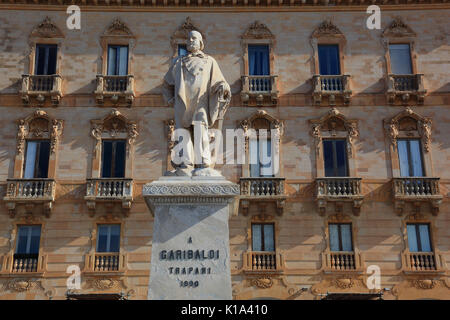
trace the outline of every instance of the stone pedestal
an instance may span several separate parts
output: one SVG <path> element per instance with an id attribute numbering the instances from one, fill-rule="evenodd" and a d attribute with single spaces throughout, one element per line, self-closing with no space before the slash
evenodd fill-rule
<path id="1" fill-rule="evenodd" d="M 169 299 L 181 300 L 186 299 L 232 299 L 231 282 L 228 219 L 237 209 L 236 199 L 239 194 L 239 186 L 221 177 L 163 177 L 158 180 L 145 185 L 143 189 L 143 196 L 154 217 L 151 265 L 148 299 L 154 300 Z"/>

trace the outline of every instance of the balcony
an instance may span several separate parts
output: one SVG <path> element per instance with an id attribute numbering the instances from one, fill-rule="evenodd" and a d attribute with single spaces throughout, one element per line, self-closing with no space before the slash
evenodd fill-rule
<path id="1" fill-rule="evenodd" d="M 345 105 L 350 104 L 350 100 L 352 92 L 350 89 L 350 75 L 313 75 L 313 100 L 316 105 L 320 105 L 323 101 L 323 97 L 328 97 L 328 104 L 332 106 L 336 105 L 336 97 L 341 97 Z"/>
<path id="2" fill-rule="evenodd" d="M 133 199 L 133 180 L 128 178 L 98 178 L 94 179 L 87 179 L 87 186 L 85 199 L 91 215 L 92 217 L 95 212 L 97 203 L 102 203 L 110 207 L 117 203 L 121 204 L 122 210 L 125 216 L 128 216 Z"/>
<path id="3" fill-rule="evenodd" d="M 37 179 L 7 179 L 7 188 L 6 195 L 3 199 L 6 203 L 11 217 L 15 216 L 17 204 L 24 204 L 27 213 L 32 214 L 35 204 L 43 204 L 45 216 L 49 217 L 51 213 L 52 205 L 55 199 L 55 190 L 56 184 L 54 179 L 42 178 Z"/>
<path id="4" fill-rule="evenodd" d="M 276 105 L 278 100 L 277 79 L 278 76 L 274 75 L 258 76 L 250 76 L 246 75 L 241 77 L 242 84 L 241 99 L 244 104 L 253 104 L 261 106 L 271 106 Z"/>
<path id="5" fill-rule="evenodd" d="M 46 261 L 46 256 L 37 254 L 6 254 L 0 257 L 1 265 L 0 273 L 3 274 L 29 274 L 27 273 L 40 274 L 45 271 Z"/>
<path id="6" fill-rule="evenodd" d="M 284 207 L 284 202 L 286 198 L 285 189 L 285 178 L 271 177 L 253 177 L 249 178 L 245 177 L 240 177 L 240 187 L 241 193 L 240 197 L 241 205 L 244 215 L 248 215 L 248 208 L 251 201 L 261 202 L 268 201 L 274 201 L 277 205 L 277 214 L 282 215 Z"/>
<path id="7" fill-rule="evenodd" d="M 328 202 L 334 202 L 336 211 L 340 212 L 342 209 L 343 202 L 352 202 L 352 210 L 354 215 L 358 216 L 360 212 L 360 208 L 362 204 L 363 198 L 361 190 L 361 178 L 347 177 L 328 177 L 324 178 L 316 178 L 316 199 L 320 214 L 324 216 Z"/>
<path id="8" fill-rule="evenodd" d="M 387 77 L 387 98 L 390 104 L 394 104 L 396 100 L 396 97 L 400 97 L 403 103 L 407 103 L 410 99 L 411 96 L 416 96 L 417 102 L 419 104 L 423 104 L 426 91 L 424 88 L 423 79 L 423 74 L 419 74 L 399 75 L 389 74 Z"/>
<path id="9" fill-rule="evenodd" d="M 132 75 L 121 76 L 111 75 L 96 75 L 97 84 L 97 88 L 95 92 L 96 98 L 98 104 L 103 104 L 105 97 L 110 98 L 110 101 L 115 105 L 119 104 L 119 101 L 122 100 L 126 106 L 130 107 L 133 101 L 135 96 L 134 89 L 134 76 Z"/>
<path id="10" fill-rule="evenodd" d="M 322 269 L 327 272 L 337 272 L 342 271 L 346 272 L 348 271 L 363 272 L 363 258 L 362 254 L 358 254 L 352 251 L 342 251 L 332 252 L 328 251 L 322 254 Z"/>
<path id="11" fill-rule="evenodd" d="M 403 255 L 403 268 L 405 272 L 418 273 L 428 273 L 445 272 L 447 270 L 444 258 L 441 254 L 432 252 L 412 252 L 406 251 Z"/>
<path id="12" fill-rule="evenodd" d="M 243 254 L 243 271 L 246 273 L 281 273 L 284 268 L 284 260 L 282 254 L 274 252 L 256 251 L 251 251 Z"/>
<path id="13" fill-rule="evenodd" d="M 46 97 L 50 97 L 51 101 L 53 105 L 58 105 L 62 96 L 62 80 L 61 75 L 22 75 L 22 88 L 20 92 L 23 103 L 27 105 L 31 102 L 31 98 L 35 98 L 39 105 L 43 105 L 45 101 Z"/>
<path id="14" fill-rule="evenodd" d="M 125 271 L 126 262 L 127 258 L 125 254 L 122 254 L 118 252 L 104 252 L 100 253 L 87 254 L 85 257 L 85 266 L 83 271 L 89 273 L 108 273 L 110 272 L 115 273 L 120 273 Z"/>
<path id="15" fill-rule="evenodd" d="M 395 207 L 398 215 L 402 215 L 404 210 L 405 202 L 412 202 L 416 210 L 420 210 L 421 203 L 426 202 L 430 204 L 433 215 L 437 215 L 439 212 L 439 208 L 443 198 L 439 190 L 439 178 L 415 177 L 404 177 L 400 178 L 393 178 L 393 188 Z"/>

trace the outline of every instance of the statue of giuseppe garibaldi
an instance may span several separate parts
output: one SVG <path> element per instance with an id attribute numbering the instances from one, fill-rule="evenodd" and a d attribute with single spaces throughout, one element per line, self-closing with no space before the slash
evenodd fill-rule
<path id="1" fill-rule="evenodd" d="M 174 107 L 175 115 L 175 127 L 177 133 L 181 130 L 184 134 L 175 142 L 183 145 L 177 157 L 178 161 L 175 161 L 172 153 L 172 164 L 175 170 L 166 172 L 166 175 L 188 176 L 195 175 L 208 176 L 221 174 L 212 168 L 211 155 L 209 145 L 210 139 L 208 129 L 212 127 L 218 119 L 222 119 L 229 105 L 231 98 L 230 86 L 226 81 L 215 59 L 203 52 L 204 45 L 201 34 L 197 31 L 190 31 L 186 46 L 188 55 L 177 57 L 164 78 L 163 94 L 168 104 Z M 180 150 L 176 145 L 174 150 Z"/>

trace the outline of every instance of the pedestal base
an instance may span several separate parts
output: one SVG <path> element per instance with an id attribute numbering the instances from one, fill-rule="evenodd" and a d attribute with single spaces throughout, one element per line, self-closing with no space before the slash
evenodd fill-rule
<path id="1" fill-rule="evenodd" d="M 148 298 L 152 300 L 171 299 L 181 300 L 186 299 L 192 300 L 201 299 L 232 299 L 231 286 L 228 219 L 235 209 L 234 203 L 236 197 L 239 193 L 239 186 L 226 180 L 222 177 L 165 177 L 144 186 L 143 195 L 147 204 L 154 215 L 151 267 Z"/>

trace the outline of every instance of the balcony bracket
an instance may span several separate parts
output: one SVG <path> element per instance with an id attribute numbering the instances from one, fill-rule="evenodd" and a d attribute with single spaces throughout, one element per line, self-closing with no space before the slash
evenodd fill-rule
<path id="1" fill-rule="evenodd" d="M 250 202 L 247 200 L 242 200 L 240 201 L 241 205 L 241 209 L 242 213 L 244 216 L 248 216 L 249 210 L 249 206 Z"/>
<path id="2" fill-rule="evenodd" d="M 278 216 L 282 216 L 284 212 L 285 200 L 278 200 L 276 204 L 277 204 L 277 214 Z"/>

